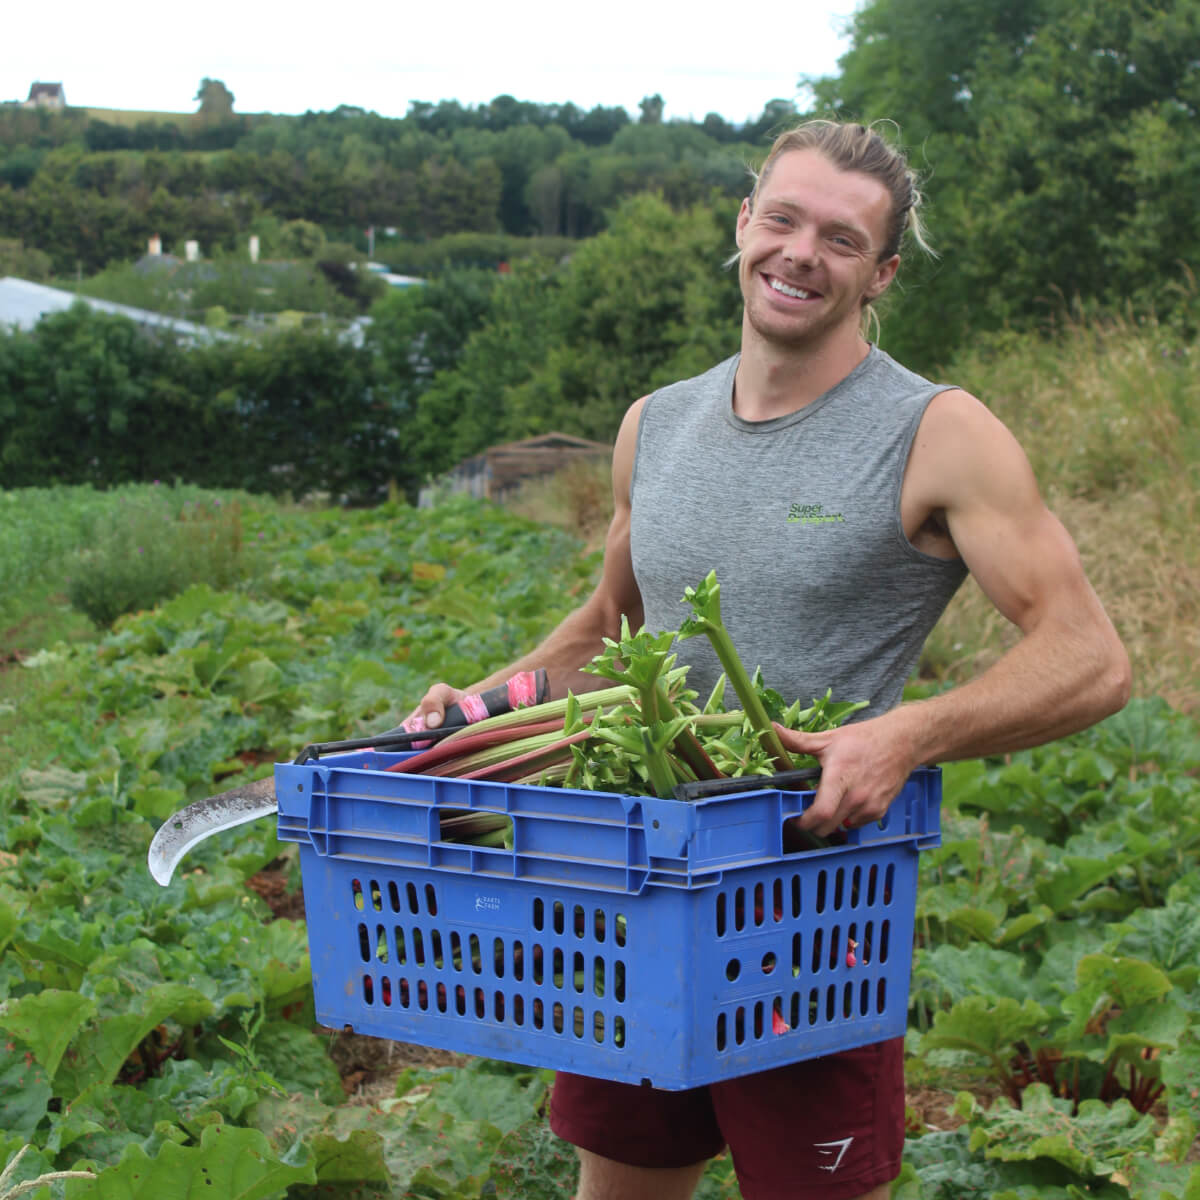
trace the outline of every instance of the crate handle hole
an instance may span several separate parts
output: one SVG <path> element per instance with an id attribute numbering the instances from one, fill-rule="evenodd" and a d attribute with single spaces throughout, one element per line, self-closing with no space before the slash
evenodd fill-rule
<path id="1" fill-rule="evenodd" d="M 773 972 L 777 964 L 777 958 L 775 952 L 768 952 L 763 957 L 761 966 L 764 974 L 769 974 Z"/>
<path id="2" fill-rule="evenodd" d="M 726 976 L 729 981 L 735 981 L 739 978 L 741 970 L 741 965 L 739 960 L 735 958 L 727 962 L 726 972 Z"/>

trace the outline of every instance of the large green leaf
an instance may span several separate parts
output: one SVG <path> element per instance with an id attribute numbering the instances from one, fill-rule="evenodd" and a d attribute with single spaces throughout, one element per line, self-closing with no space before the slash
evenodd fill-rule
<path id="1" fill-rule="evenodd" d="M 274 1156 L 261 1132 L 216 1124 L 205 1129 L 198 1146 L 181 1146 L 172 1142 L 165 1143 L 153 1159 L 137 1145 L 128 1146 L 117 1163 L 100 1171 L 93 1181 L 69 1181 L 66 1186 L 66 1200 L 202 1200 L 265 1200 L 278 1196 L 292 1185 L 314 1182 L 315 1174 L 313 1164 L 293 1165 Z"/>
<path id="2" fill-rule="evenodd" d="M 47 989 L 39 993 L 0 1003 L 0 1027 L 29 1046 L 41 1066 L 49 1077 L 53 1078 L 66 1047 L 80 1029 L 96 1012 L 95 1002 L 76 993 L 54 989 Z"/>

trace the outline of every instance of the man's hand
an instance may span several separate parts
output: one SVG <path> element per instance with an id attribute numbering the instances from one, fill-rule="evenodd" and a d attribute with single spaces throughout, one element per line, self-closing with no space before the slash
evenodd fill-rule
<path id="1" fill-rule="evenodd" d="M 798 827 L 825 837 L 842 827 L 857 828 L 881 819 L 917 765 L 913 755 L 912 741 L 905 733 L 898 709 L 891 714 L 818 733 L 798 732 L 775 726 L 787 751 L 816 756 L 822 770 L 813 804 L 794 822 Z"/>
<path id="2" fill-rule="evenodd" d="M 410 732 L 441 727 L 447 707 L 455 703 L 459 703 L 468 692 L 455 688 L 443 682 L 437 682 L 430 687 L 418 705 L 402 723 L 402 727 Z"/>

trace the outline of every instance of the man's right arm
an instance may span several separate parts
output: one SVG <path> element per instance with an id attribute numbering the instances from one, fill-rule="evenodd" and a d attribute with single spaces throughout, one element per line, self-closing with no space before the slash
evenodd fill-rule
<path id="1" fill-rule="evenodd" d="M 424 727 L 433 728 L 440 724 L 446 707 L 469 693 L 476 693 L 500 684 L 519 671 L 543 668 L 548 672 L 551 697 L 562 698 L 569 690 L 580 692 L 605 685 L 603 680 L 579 670 L 603 649 L 603 638 L 617 638 L 624 615 L 635 630 L 643 623 L 643 609 L 633 570 L 630 543 L 630 491 L 640 415 L 646 400 L 645 396 L 631 406 L 624 417 L 615 444 L 612 463 L 613 515 L 606 537 L 601 579 L 587 600 L 563 620 L 538 646 L 515 662 L 462 690 L 445 683 L 435 683 L 409 717 L 423 717 Z"/>

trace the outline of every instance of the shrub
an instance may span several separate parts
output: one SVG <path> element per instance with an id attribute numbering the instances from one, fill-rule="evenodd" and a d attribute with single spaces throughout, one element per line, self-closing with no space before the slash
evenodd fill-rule
<path id="1" fill-rule="evenodd" d="M 157 487 L 120 497 L 114 519 L 97 532 L 88 548 L 75 552 L 66 589 L 71 604 L 99 626 L 109 626 L 124 613 L 148 608 L 198 582 L 206 582 L 218 589 L 230 587 L 248 572 L 247 553 L 243 544 L 240 504 L 215 497 L 195 498 L 191 490 Z"/>

